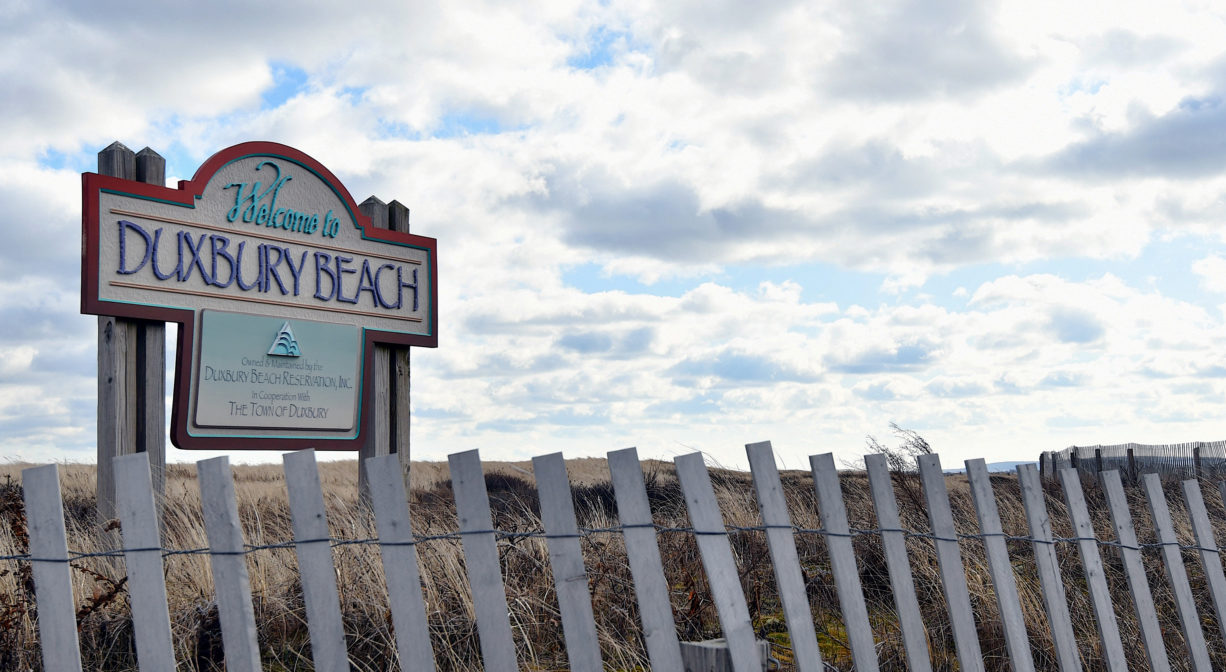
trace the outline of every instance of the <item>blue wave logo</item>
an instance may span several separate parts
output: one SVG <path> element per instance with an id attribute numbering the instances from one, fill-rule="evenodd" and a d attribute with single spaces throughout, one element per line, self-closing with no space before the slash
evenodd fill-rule
<path id="1" fill-rule="evenodd" d="M 287 321 L 282 326 L 274 340 L 267 354 L 275 356 L 296 357 L 301 356 L 299 345 L 293 333 L 289 322 Z"/>

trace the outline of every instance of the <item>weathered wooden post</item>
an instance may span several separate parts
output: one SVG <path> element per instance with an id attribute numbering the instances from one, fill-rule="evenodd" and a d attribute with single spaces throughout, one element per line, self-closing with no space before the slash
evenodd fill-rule
<path id="1" fill-rule="evenodd" d="M 1201 452 L 1202 444 L 1201 442 L 1197 442 L 1193 448 L 1193 460 L 1194 472 L 1193 477 L 1199 479 L 1204 477 Z"/>
<path id="2" fill-rule="evenodd" d="M 97 474 L 97 504 L 100 515 L 106 520 L 116 515 L 115 479 L 112 464 L 113 457 L 144 452 L 148 454 L 155 493 L 164 493 L 165 442 L 165 322 L 98 316 Z M 137 154 L 119 142 L 115 142 L 98 153 L 98 173 L 103 175 L 163 186 L 165 179 L 165 160 L 148 146 Z"/>
<path id="3" fill-rule="evenodd" d="M 1103 472 L 1103 463 L 1102 448 L 1095 448 L 1095 470 L 1098 474 Z"/>
<path id="4" fill-rule="evenodd" d="M 1136 482 L 1138 475 L 1135 455 L 1135 451 L 1133 447 L 1128 447 L 1127 450 L 1128 470 L 1129 476 L 1131 482 Z"/>
<path id="5" fill-rule="evenodd" d="M 359 490 L 366 498 L 368 485 L 366 470 L 361 467 L 368 458 L 394 454 L 398 456 L 406 491 L 409 487 L 410 461 L 410 348 L 377 343 L 374 350 L 373 373 L 374 407 L 372 411 L 372 421 L 366 441 L 359 450 Z M 358 206 L 361 212 L 370 218 L 374 227 L 409 234 L 410 209 L 397 201 L 386 204 L 372 195 Z"/>

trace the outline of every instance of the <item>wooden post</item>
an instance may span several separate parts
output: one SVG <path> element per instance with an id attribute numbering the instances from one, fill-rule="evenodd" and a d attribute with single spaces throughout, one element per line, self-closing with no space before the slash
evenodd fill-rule
<path id="1" fill-rule="evenodd" d="M 883 454 L 875 453 L 864 457 L 873 503 L 886 560 L 909 668 L 913 672 L 932 672 L 927 635 L 916 595 L 913 576 L 907 555 L 905 542 L 906 538 L 899 516 L 893 483 L 886 458 Z"/>
<path id="2" fill-rule="evenodd" d="M 398 462 L 394 456 L 388 455 L 365 462 L 363 470 L 367 472 L 370 499 L 375 516 L 398 654 L 401 669 L 410 669 L 414 662 L 421 670 L 435 670 L 436 664 L 429 636 L 429 625 L 425 607 L 418 558 L 406 503 L 407 499 L 405 483 L 394 474 Z"/>
<path id="3" fill-rule="evenodd" d="M 448 459 L 464 556 L 464 564 L 468 577 L 484 671 L 489 672 L 517 672 L 516 651 L 510 624 L 509 610 L 489 503 L 489 498 L 478 451 L 474 450 L 449 455 Z"/>
<path id="4" fill-rule="evenodd" d="M 1031 653 L 1021 604 L 1003 532 L 996 501 L 984 459 L 965 460 L 965 466 L 980 527 L 991 577 L 999 608 L 999 619 L 1004 629 L 1007 649 L 1015 672 L 1033 672 L 1035 667 Z"/>
<path id="5" fill-rule="evenodd" d="M 1101 448 L 1095 448 L 1095 469 L 1096 473 L 1103 473 L 1103 461 L 1102 452 Z"/>
<path id="6" fill-rule="evenodd" d="M 755 635 L 723 517 L 716 500 L 712 484 L 701 453 L 692 453 L 674 458 L 677 476 L 685 500 L 687 513 L 694 531 L 701 561 L 709 583 L 712 599 L 716 607 L 734 672 L 755 672 L 763 666 L 757 650 Z"/>
<path id="7" fill-rule="evenodd" d="M 1107 500 L 1108 508 L 1117 537 L 1120 555 L 1127 579 L 1140 631 L 1140 641 L 1144 645 L 1150 670 L 1167 672 L 1171 669 L 1155 608 L 1126 496 L 1117 470 L 1100 473 L 1100 480 Z"/>
<path id="8" fill-rule="evenodd" d="M 831 453 L 810 456 L 809 460 L 818 499 L 819 516 L 826 534 L 826 542 L 833 576 L 855 669 L 861 672 L 877 672 L 879 663 L 857 564 L 840 481 Z"/>
<path id="9" fill-rule="evenodd" d="M 1138 477 L 1134 448 L 1130 447 L 1127 450 L 1128 469 L 1130 481 L 1135 483 Z"/>
<path id="10" fill-rule="evenodd" d="M 1070 521 L 1073 527 L 1081 559 L 1088 592 L 1095 615 L 1100 638 L 1104 667 L 1112 672 L 1124 672 L 1128 669 L 1120 633 L 1092 521 L 1085 501 L 1079 472 L 1073 466 L 1057 471 L 1062 483 Z"/>
<path id="11" fill-rule="evenodd" d="M 57 465 L 51 464 L 22 470 L 22 488 L 29 539 L 30 564 L 38 609 L 37 613 L 38 631 L 44 669 L 80 672 L 82 668 L 76 619 L 63 505 Z"/>
<path id="12" fill-rule="evenodd" d="M 1189 513 L 1189 519 L 1194 531 L 1203 570 L 1209 586 L 1221 636 L 1226 642 L 1226 579 L 1223 575 L 1221 558 L 1216 550 L 1218 545 L 1204 502 L 1199 481 L 1191 479 L 1182 483 L 1184 493 Z"/>
<path id="13" fill-rule="evenodd" d="M 569 669 L 575 672 L 601 672 L 603 668 L 594 618 L 591 594 L 588 587 L 589 578 L 585 568 L 573 498 L 564 459 L 560 452 L 547 455 L 534 457 L 532 461 L 539 496 L 541 520 L 546 532 L 546 540 L 562 626 Z"/>
<path id="14" fill-rule="evenodd" d="M 221 630 L 226 670 L 236 672 L 258 672 L 261 668 L 260 655 L 243 534 L 238 512 L 232 473 L 227 455 L 196 462 L 203 518 L 210 551 L 210 561 Z"/>
<path id="15" fill-rule="evenodd" d="M 955 646 L 962 670 L 970 672 L 983 672 L 985 667 L 974 618 L 954 520 L 943 473 L 938 455 L 930 454 L 917 457 L 940 573 L 955 642 Z"/>
<path id="16" fill-rule="evenodd" d="M 821 672 L 823 664 L 816 636 L 802 571 L 797 552 L 793 526 L 770 441 L 746 445 L 759 507 L 772 559 L 779 597 L 788 626 L 796 668 L 800 672 Z"/>
<path id="17" fill-rule="evenodd" d="M 158 494 L 164 493 L 165 444 L 165 323 L 100 316 L 98 322 L 97 477 L 97 504 L 100 515 L 105 519 L 114 518 L 116 495 L 114 471 L 112 461 L 117 456 L 143 452 L 148 453 L 154 491 Z M 98 153 L 98 170 L 100 174 L 162 186 L 165 180 L 165 160 L 148 147 L 136 154 L 118 141 Z"/>
<path id="18" fill-rule="evenodd" d="M 1201 449 L 1202 445 L 1199 441 L 1193 448 L 1194 478 L 1199 479 L 1204 476 L 1202 462 Z"/>
<path id="19" fill-rule="evenodd" d="M 1212 668 L 1201 622 L 1176 535 L 1166 498 L 1158 474 L 1149 474 L 1143 481 L 1156 534 L 1160 544 L 1168 581 L 1171 587 L 1192 668 L 1195 672 L 1209 672 Z"/>
<path id="20" fill-rule="evenodd" d="M 138 663 L 145 669 L 175 670 L 174 650 L 168 608 L 163 559 L 160 548 L 162 544 L 160 518 L 152 488 L 147 452 L 117 457 L 114 470 L 117 486 L 117 505 L 125 551 L 125 564 L 129 580 L 128 586 Z"/>
<path id="21" fill-rule="evenodd" d="M 608 452 L 608 465 L 617 503 L 618 516 L 622 526 L 625 544 L 642 626 L 642 635 L 653 669 L 666 670 L 684 669 L 680 656 L 677 634 L 669 599 L 669 589 L 665 576 L 642 470 L 635 447 Z"/>
<path id="22" fill-rule="evenodd" d="M 349 672 L 349 664 L 328 525 L 317 465 L 313 449 L 283 454 L 283 463 L 290 504 L 295 545 L 311 647 L 311 656 L 316 670 L 331 672 Z"/>
<path id="23" fill-rule="evenodd" d="M 410 459 L 410 348 L 377 344 L 374 349 L 372 390 L 374 407 L 366 441 L 359 452 L 359 489 L 365 499 L 368 490 L 367 473 L 361 466 L 369 458 L 392 454 L 398 455 L 406 490 L 409 485 Z M 409 234 L 409 209 L 397 201 L 386 204 L 372 195 L 359 206 L 362 213 L 370 217 L 373 226 Z"/>
<path id="24" fill-rule="evenodd" d="M 1041 478 L 1036 478 L 1034 468 L 1030 465 L 1017 465 L 1017 474 L 1031 538 L 1036 572 L 1039 578 L 1056 656 L 1062 672 L 1081 672 L 1082 668 L 1076 643 L 1064 585 L 1061 578 L 1061 568 L 1055 549 L 1048 511 L 1046 506 Z"/>

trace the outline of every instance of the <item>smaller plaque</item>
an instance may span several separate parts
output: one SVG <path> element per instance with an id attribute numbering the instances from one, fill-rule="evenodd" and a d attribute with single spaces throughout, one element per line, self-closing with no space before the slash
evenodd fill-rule
<path id="1" fill-rule="evenodd" d="M 295 438 L 335 438 L 356 436 L 358 431 L 363 339 L 360 327 L 305 320 L 203 310 L 198 334 L 199 354 L 193 376 L 192 434 L 196 436 L 251 436 Z"/>

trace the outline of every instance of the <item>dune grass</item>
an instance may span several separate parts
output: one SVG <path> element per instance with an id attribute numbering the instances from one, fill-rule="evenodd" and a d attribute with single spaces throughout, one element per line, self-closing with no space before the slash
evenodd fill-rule
<path id="1" fill-rule="evenodd" d="M 510 618 L 522 668 L 537 670 L 567 669 L 567 660 L 545 544 L 539 537 L 500 541 Z M 311 670 L 309 641 L 293 549 L 266 549 L 247 556 L 265 670 Z M 383 573 L 376 545 L 348 545 L 333 550 L 350 654 L 354 670 L 398 670 Z M 86 669 L 136 670 L 122 559 L 95 558 L 73 563 L 80 638 Z M 439 540 L 419 547 L 424 592 L 438 665 L 443 670 L 481 670 L 473 611 L 459 541 Z M 582 539 L 606 668 L 613 670 L 648 669 L 623 541 L 617 533 L 596 533 Z M 224 659 L 208 561 L 205 555 L 168 556 L 165 567 L 179 670 L 220 670 Z M 692 534 L 661 533 L 660 542 L 679 637 L 698 640 L 719 636 L 719 625 Z M 754 626 L 786 668 L 792 669 L 788 640 L 764 534 L 750 531 L 730 535 Z M 246 541 L 255 546 L 293 539 L 287 497 L 279 465 L 235 466 L 236 493 Z M 0 566 L 0 670 L 40 669 L 29 564 L 6 560 Z M 797 545 L 824 660 L 839 669 L 852 669 L 824 540 L 818 535 L 799 535 Z M 854 544 L 882 669 L 906 669 L 882 547 L 874 535 L 856 537 Z M 907 543 L 935 670 L 957 670 L 953 640 L 932 544 L 913 538 Z M 114 523 L 97 518 L 93 505 L 95 475 L 93 465 L 60 465 L 71 549 L 85 552 L 113 548 L 119 542 Z M 485 464 L 495 526 L 509 532 L 541 528 L 530 462 Z M 206 544 L 193 465 L 170 465 L 164 505 L 164 546 L 177 549 L 204 548 Z M 359 540 L 376 536 L 371 516 L 357 498 L 357 469 L 354 461 L 319 464 L 333 537 Z M 961 550 L 987 668 L 1010 669 L 982 544 L 966 539 Z M 457 528 L 446 463 L 413 463 L 410 510 L 417 535 L 443 534 Z M 604 459 L 568 460 L 580 527 L 603 528 L 617 525 L 616 507 Z M 1029 543 L 1012 542 L 1009 546 L 1038 669 L 1057 669 Z M 1075 546 L 1057 547 L 1085 668 L 1101 670 L 1095 625 Z M 26 552 L 18 464 L 0 466 L 0 556 Z M 669 463 L 643 462 L 654 518 L 661 527 L 684 527 L 687 523 L 684 501 Z M 749 526 L 761 523 L 748 473 L 713 469 L 713 482 L 727 524 Z M 1135 614 L 1117 553 L 1102 549 L 1118 618 L 1134 669 L 1145 669 Z M 1157 552 L 1146 552 L 1146 565 L 1174 669 L 1187 668 L 1173 602 Z M 804 472 L 785 472 L 782 480 L 795 525 L 820 528 L 812 478 Z M 1226 657 L 1198 557 L 1184 554 L 1216 668 L 1226 670 Z M 1027 529 L 1016 477 L 994 474 L 992 481 L 1006 534 L 1026 535 Z M 877 526 L 864 474 L 844 472 L 842 486 L 852 528 Z M 897 473 L 895 484 L 903 526 L 916 531 L 928 528 L 918 477 Z M 955 474 L 946 478 L 959 533 L 978 532 L 966 478 Z M 1100 539 L 1114 539 L 1100 489 L 1087 480 L 1086 491 Z M 1059 487 L 1048 483 L 1047 502 L 1056 536 L 1072 536 Z M 1153 541 L 1144 494 L 1129 485 L 1128 496 L 1141 542 Z M 1166 488 L 1181 542 L 1193 542 L 1178 486 L 1171 482 Z M 1226 518 L 1221 502 L 1205 483 L 1212 518 L 1222 534 Z"/>

